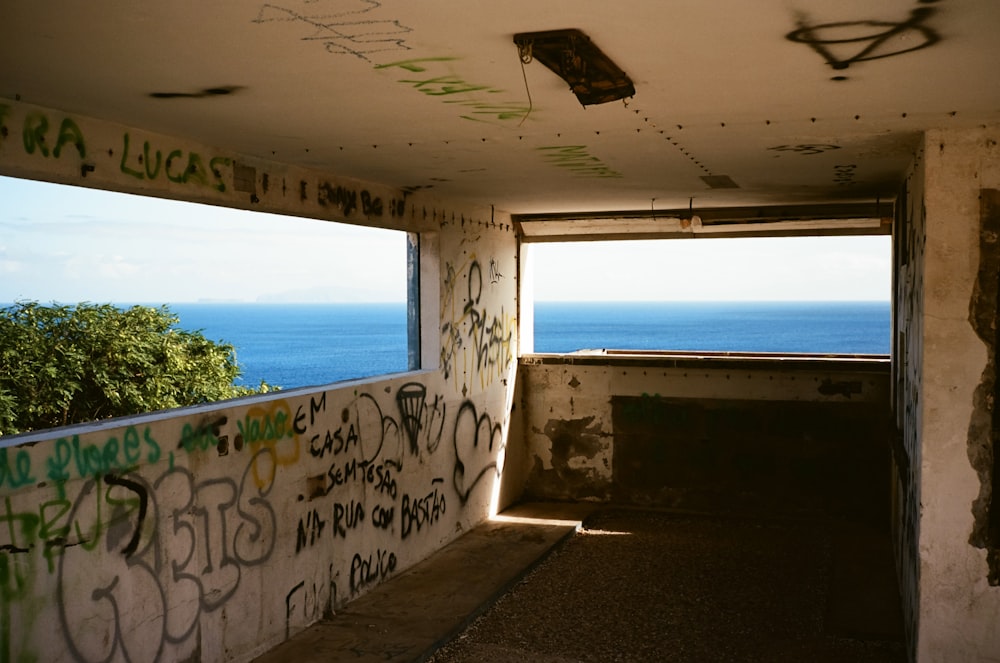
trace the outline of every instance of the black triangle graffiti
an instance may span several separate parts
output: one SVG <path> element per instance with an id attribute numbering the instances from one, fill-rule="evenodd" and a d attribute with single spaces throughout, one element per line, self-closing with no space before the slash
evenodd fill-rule
<path id="1" fill-rule="evenodd" d="M 924 23 L 938 11 L 931 7 L 921 7 L 912 10 L 908 19 L 901 22 L 891 22 L 868 20 L 809 25 L 800 20 L 798 29 L 785 36 L 790 41 L 807 45 L 823 57 L 834 70 L 845 70 L 855 63 L 897 56 L 930 47 L 940 41 L 940 37 L 935 30 Z M 890 40 L 897 37 L 903 37 L 907 33 L 914 33 L 918 39 L 914 42 L 905 39 L 906 47 L 895 47 Z"/>

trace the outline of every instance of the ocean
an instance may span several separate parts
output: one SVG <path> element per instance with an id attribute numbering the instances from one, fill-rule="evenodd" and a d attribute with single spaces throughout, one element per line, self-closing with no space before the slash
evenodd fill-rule
<path id="1" fill-rule="evenodd" d="M 535 351 L 540 352 L 569 352 L 581 349 L 601 349 L 832 353 L 855 354 L 888 354 L 890 339 L 890 306 L 887 302 L 651 302 L 586 303 L 540 303 L 535 309 Z"/>
<path id="2" fill-rule="evenodd" d="M 539 302 L 535 310 L 535 352 L 570 352 L 582 349 L 605 349 L 888 354 L 890 347 L 890 306 L 888 302 L 620 302 L 611 303 Z M 180 317 L 179 328 L 201 332 L 211 340 L 234 344 L 243 374 L 239 383 L 255 387 L 262 381 L 288 389 L 407 370 L 406 304 L 211 304 L 170 304 L 169 309 Z"/>
<path id="3" fill-rule="evenodd" d="M 200 331 L 207 339 L 233 344 L 242 374 L 237 383 L 255 387 L 263 380 L 271 385 L 286 388 L 316 385 L 407 370 L 406 303 L 350 304 L 273 304 L 269 303 L 235 304 L 169 304 L 169 309 L 179 317 L 178 327 L 191 331 Z"/>

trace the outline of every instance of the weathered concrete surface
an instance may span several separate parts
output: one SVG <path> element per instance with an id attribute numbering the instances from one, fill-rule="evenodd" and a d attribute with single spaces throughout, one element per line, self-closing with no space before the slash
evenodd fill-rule
<path id="1" fill-rule="evenodd" d="M 900 613 L 887 533 L 874 528 L 833 521 L 757 518 L 733 518 L 608 508 L 586 503 L 536 503 L 521 505 L 471 531 L 436 554 L 257 659 L 255 663 L 331 661 L 456 662 L 677 661 L 707 660 L 900 662 L 904 659 Z"/>
<path id="2" fill-rule="evenodd" d="M 583 530 L 561 547 L 462 634 L 432 657 L 431 663 L 575 663 L 697 661 L 864 663 L 898 663 L 906 659 L 889 537 L 884 531 L 829 521 L 755 518 L 722 518 L 647 511 L 606 510 L 588 519 Z"/>
<path id="3" fill-rule="evenodd" d="M 978 273 L 970 306 L 970 322 L 987 349 L 987 361 L 974 396 L 974 408 L 969 426 L 969 458 L 979 477 L 980 493 L 972 508 L 975 518 L 970 543 L 987 551 L 990 584 L 996 586 L 1000 583 L 1000 492 L 994 486 L 997 469 L 997 451 L 994 447 L 1000 425 L 1000 409 L 994 407 L 997 395 L 996 366 L 997 337 L 1000 332 L 998 325 L 998 287 L 1000 283 L 1000 191 L 993 189 L 983 189 L 980 194 L 981 215 L 979 234 L 979 260 Z"/>
<path id="4" fill-rule="evenodd" d="M 970 424 L 982 414 L 977 411 L 977 391 L 992 358 L 970 319 L 970 303 L 974 301 L 981 257 L 981 190 L 1000 188 L 1000 127 L 992 126 L 973 131 L 934 131 L 926 134 L 922 158 L 922 212 L 925 226 L 923 272 L 914 275 L 916 288 L 922 290 L 923 304 L 919 322 L 911 331 L 908 344 L 919 349 L 919 383 L 914 386 L 913 440 L 920 450 L 911 459 L 918 472 L 919 504 L 913 504 L 906 525 L 917 540 L 918 568 L 906 570 L 919 581 L 916 654 L 917 661 L 1000 660 L 1000 592 L 990 584 L 989 551 L 974 544 L 974 534 L 983 522 L 982 458 L 969 451 L 982 448 L 982 440 L 969 438 L 982 435 L 985 428 Z"/>
<path id="5" fill-rule="evenodd" d="M 257 659 L 254 663 L 274 663 L 345 660 L 406 662 L 423 660 L 462 629 L 484 609 L 489 606 L 560 543 L 575 533 L 585 517 L 597 508 L 592 505 L 558 504 L 529 504 L 510 509 L 494 519 L 478 526 L 429 558 L 353 602 L 334 616 L 316 624 Z"/>
<path id="6" fill-rule="evenodd" d="M 526 439 L 525 499 L 592 500 L 711 512 L 830 513 L 865 517 L 885 514 L 888 455 L 889 362 L 884 359 L 790 359 L 690 358 L 637 355 L 626 357 L 537 355 L 521 359 L 519 381 L 525 385 L 519 403 Z"/>

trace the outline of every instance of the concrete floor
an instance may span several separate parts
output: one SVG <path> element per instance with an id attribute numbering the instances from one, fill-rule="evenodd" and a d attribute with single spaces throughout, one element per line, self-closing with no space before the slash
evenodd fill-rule
<path id="1" fill-rule="evenodd" d="M 510 509 L 497 519 L 481 524 L 432 556 L 350 603 L 331 619 L 321 621 L 256 659 L 253 663 L 302 663 L 340 661 L 405 663 L 425 660 L 441 646 L 456 635 L 563 542 L 578 531 L 584 518 L 596 509 L 593 505 L 553 504 L 532 504 Z"/>
<path id="2" fill-rule="evenodd" d="M 741 661 L 894 662 L 906 659 L 888 536 L 868 526 L 829 521 L 710 516 L 609 508 L 586 504 L 528 504 L 504 513 L 504 519 L 484 524 L 428 560 L 348 605 L 330 621 L 319 623 L 259 659 L 257 663 L 296 661 L 390 661 L 555 663 L 621 661 Z"/>

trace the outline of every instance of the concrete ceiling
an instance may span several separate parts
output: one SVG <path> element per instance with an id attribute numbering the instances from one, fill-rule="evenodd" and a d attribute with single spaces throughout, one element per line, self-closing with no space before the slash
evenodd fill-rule
<path id="1" fill-rule="evenodd" d="M 321 169 L 408 190 L 430 189 L 443 198 L 469 200 L 517 214 L 871 201 L 893 197 L 924 129 L 1000 122 L 1000 3 L 995 0 L 715 0 L 632 1 L 576 0 L 509 0 L 504 2 L 424 0 L 178 0 L 156 3 L 5 0 L 0 11 L 0 96 L 193 140 L 253 156 Z M 631 99 L 582 108 L 564 81 L 536 60 L 523 66 L 513 41 L 515 33 L 578 28 L 633 79 L 636 92 Z M 712 188 L 728 178 L 736 187 Z"/>

